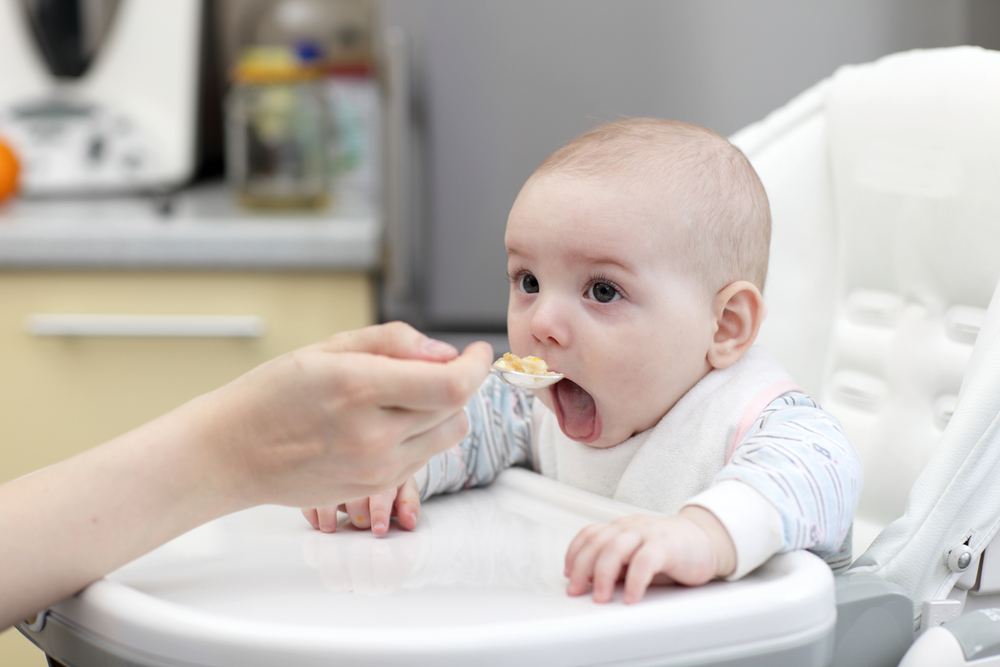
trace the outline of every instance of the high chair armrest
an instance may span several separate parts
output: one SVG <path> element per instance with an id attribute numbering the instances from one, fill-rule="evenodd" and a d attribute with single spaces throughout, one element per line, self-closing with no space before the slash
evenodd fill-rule
<path id="1" fill-rule="evenodd" d="M 877 576 L 866 573 L 848 573 L 835 577 L 837 608 L 837 621 L 834 657 L 830 667 L 895 667 L 914 641 L 913 603 L 902 587 L 888 582 Z"/>

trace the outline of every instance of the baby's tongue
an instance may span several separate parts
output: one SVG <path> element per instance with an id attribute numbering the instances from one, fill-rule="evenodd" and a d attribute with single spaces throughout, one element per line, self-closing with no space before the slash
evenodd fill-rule
<path id="1" fill-rule="evenodd" d="M 595 403 L 591 395 L 575 383 L 567 379 L 563 379 L 555 385 L 555 395 L 562 413 L 562 424 L 564 432 L 570 437 L 584 439 L 592 434 L 595 428 L 596 410 Z"/>

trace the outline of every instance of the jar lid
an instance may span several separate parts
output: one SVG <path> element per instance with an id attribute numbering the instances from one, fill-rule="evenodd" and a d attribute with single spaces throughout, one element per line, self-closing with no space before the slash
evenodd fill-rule
<path id="1" fill-rule="evenodd" d="M 304 62 L 290 49 L 283 47 L 258 47 L 247 48 L 232 71 L 232 79 L 239 83 L 284 83 L 318 79 L 322 73 L 312 60 Z"/>

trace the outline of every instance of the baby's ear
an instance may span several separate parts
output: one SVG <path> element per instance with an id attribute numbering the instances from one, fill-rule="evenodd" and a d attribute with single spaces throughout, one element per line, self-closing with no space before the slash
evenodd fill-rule
<path id="1" fill-rule="evenodd" d="M 747 281 L 737 281 L 728 285 L 717 293 L 713 301 L 712 310 L 715 323 L 715 330 L 712 343 L 708 351 L 707 360 L 713 368 L 720 369 L 726 368 L 739 360 L 753 344 L 756 338 L 763 318 L 764 306 L 761 294 L 755 285 Z"/>

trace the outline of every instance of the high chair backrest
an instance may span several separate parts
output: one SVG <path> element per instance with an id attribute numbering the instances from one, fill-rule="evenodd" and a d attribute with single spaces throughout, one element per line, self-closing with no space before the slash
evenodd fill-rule
<path id="1" fill-rule="evenodd" d="M 909 491 L 934 452 L 955 409 L 962 381 L 981 324 L 1000 274 L 1000 54 L 971 46 L 900 53 L 866 65 L 845 67 L 760 122 L 732 137 L 754 164 L 767 190 L 773 215 L 772 252 L 765 294 L 770 312 L 758 339 L 774 353 L 798 381 L 840 420 L 865 462 L 865 480 L 855 525 L 856 557 L 886 525 L 903 515 Z M 1000 393 L 999 375 L 993 389 Z"/>

